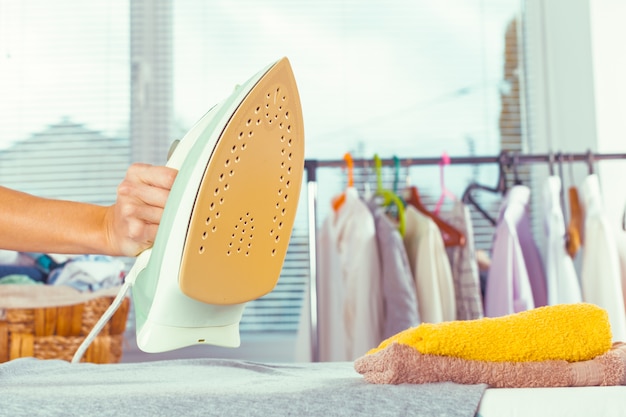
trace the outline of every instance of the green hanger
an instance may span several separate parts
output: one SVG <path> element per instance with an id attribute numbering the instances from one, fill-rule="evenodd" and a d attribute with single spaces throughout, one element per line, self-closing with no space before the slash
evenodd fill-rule
<path id="1" fill-rule="evenodd" d="M 394 155 L 393 157 L 394 163 L 394 176 L 393 187 L 393 191 L 397 196 L 398 192 L 399 175 L 400 171 L 400 161 L 398 157 Z"/>
<path id="2" fill-rule="evenodd" d="M 393 192 L 397 195 L 400 200 L 402 204 L 402 207 L 406 207 L 406 202 L 404 198 L 403 199 L 402 194 L 399 190 L 400 173 L 401 169 L 401 164 L 400 159 L 396 156 L 393 157 L 395 170 L 394 171 L 394 175 Z"/>
<path id="3" fill-rule="evenodd" d="M 377 185 L 376 194 L 383 198 L 382 205 L 384 206 L 388 206 L 392 203 L 396 205 L 398 212 L 398 229 L 401 235 L 404 236 L 406 228 L 404 205 L 402 201 L 398 196 L 398 195 L 390 190 L 384 189 L 382 183 L 382 161 L 376 153 L 374 157 L 376 177 L 377 179 Z"/>

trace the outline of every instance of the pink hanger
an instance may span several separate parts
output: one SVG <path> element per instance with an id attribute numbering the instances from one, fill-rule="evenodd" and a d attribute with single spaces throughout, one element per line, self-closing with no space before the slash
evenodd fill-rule
<path id="1" fill-rule="evenodd" d="M 444 151 L 442 155 L 442 159 L 439 164 L 440 168 L 440 185 L 442 193 L 438 201 L 434 210 L 434 214 L 438 215 L 446 197 L 449 197 L 452 201 L 456 201 L 456 197 L 451 191 L 446 188 L 444 178 L 444 166 L 450 164 L 450 158 L 448 154 Z"/>

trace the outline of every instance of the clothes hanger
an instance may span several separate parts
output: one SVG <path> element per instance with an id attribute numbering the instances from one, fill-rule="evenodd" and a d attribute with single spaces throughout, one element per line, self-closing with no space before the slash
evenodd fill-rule
<path id="1" fill-rule="evenodd" d="M 564 190 L 565 184 L 563 170 L 563 155 L 560 151 L 556 155 L 556 159 L 558 163 L 559 172 L 559 176 L 561 185 L 559 192 L 559 199 L 562 213 L 565 213 L 565 201 Z M 565 231 L 565 237 L 564 235 L 565 242 L 565 246 L 567 249 L 569 238 L 570 240 L 570 235 L 568 232 L 568 222 L 563 214 L 563 219 Z"/>
<path id="2" fill-rule="evenodd" d="M 567 250 L 569 252 L 568 248 L 570 245 L 571 234 L 569 230 L 568 231 L 569 226 L 565 214 L 565 199 L 564 195 L 565 181 L 563 171 L 563 155 L 561 152 L 557 152 L 556 155 L 550 150 L 548 157 L 549 167 L 549 172 L 550 176 L 555 176 L 555 169 L 554 171 L 555 159 L 558 164 L 559 173 L 558 176 L 560 180 L 561 186 L 559 190 L 559 202 L 563 215 L 563 220 L 565 228 L 565 236 L 564 234 L 566 252 Z M 571 172 L 572 165 L 570 161 L 570 174 Z M 571 174 L 571 179 L 573 184 L 573 174 Z M 573 250 L 577 251 L 577 248 L 572 247 Z"/>
<path id="3" fill-rule="evenodd" d="M 551 150 L 548 154 L 548 162 L 549 174 L 550 176 L 554 176 L 555 175 L 554 171 L 554 167 L 555 159 L 554 155 L 552 151 Z"/>
<path id="4" fill-rule="evenodd" d="M 404 209 L 404 204 L 397 194 L 390 190 L 384 188 L 382 181 L 382 161 L 379 156 L 375 153 L 374 158 L 377 185 L 375 194 L 380 197 L 382 197 L 381 205 L 385 207 L 389 206 L 393 204 L 397 207 L 398 225 L 398 230 L 403 237 L 406 229 L 406 225 Z"/>
<path id="5" fill-rule="evenodd" d="M 499 175 L 497 183 L 495 187 L 490 187 L 474 182 L 468 185 L 463 194 L 461 199 L 463 203 L 472 205 L 478 212 L 482 214 L 485 219 L 494 226 L 497 224 L 496 220 L 484 209 L 483 209 L 473 197 L 472 192 L 477 190 L 482 191 L 486 191 L 492 193 L 505 195 L 507 188 L 507 184 L 506 173 L 504 168 L 509 158 L 508 157 L 505 151 L 502 151 L 498 159 L 499 169 Z"/>
<path id="6" fill-rule="evenodd" d="M 569 169 L 571 185 L 568 190 L 570 213 L 570 219 L 566 229 L 567 231 L 566 250 L 571 258 L 575 258 L 575 257 L 583 242 L 582 229 L 583 219 L 583 215 L 579 197 L 578 190 L 575 184 L 573 169 L 573 154 L 570 154 Z"/>
<path id="7" fill-rule="evenodd" d="M 348 174 L 348 179 L 347 188 L 350 188 L 354 186 L 354 182 L 353 167 L 354 169 L 353 158 L 349 152 L 344 155 L 344 159 L 346 163 Z M 336 212 L 342 207 L 345 202 L 346 198 L 346 193 L 345 191 L 336 197 L 332 201 L 332 209 Z"/>
<path id="8" fill-rule="evenodd" d="M 363 186 L 363 198 L 369 201 L 372 197 L 373 194 L 371 189 L 370 180 L 371 176 L 371 172 L 369 164 L 368 159 L 362 158 L 363 165 L 362 168 L 362 172 L 364 177 Z"/>
<path id="9" fill-rule="evenodd" d="M 398 191 L 399 186 L 400 170 L 401 167 L 400 160 L 397 156 L 393 155 L 394 167 L 394 173 L 393 188 L 393 192 L 397 195 L 399 196 Z"/>
<path id="10" fill-rule="evenodd" d="M 563 159 L 564 159 L 563 155 L 561 152 L 557 153 L 556 158 L 558 163 L 559 173 L 559 177 L 561 181 L 561 187 L 559 193 L 561 208 L 563 212 L 565 209 L 564 185 L 565 184 L 563 170 Z M 567 228 L 567 223 L 565 225 Z"/>
<path id="11" fill-rule="evenodd" d="M 444 242 L 444 246 L 448 247 L 453 246 L 464 246 L 466 241 L 466 235 L 434 213 L 429 211 L 424 205 L 421 200 L 419 192 L 416 186 L 409 185 L 410 183 L 409 176 L 407 173 L 407 188 L 405 192 L 405 201 L 419 211 L 432 219 L 439 229 L 441 233 Z"/>
<path id="12" fill-rule="evenodd" d="M 440 168 L 440 181 L 441 195 L 433 211 L 435 215 L 439 215 L 439 213 L 444 202 L 446 197 L 450 198 L 453 202 L 457 200 L 456 196 L 446 187 L 444 179 L 444 166 L 450 164 L 450 158 L 445 151 L 442 155 L 442 159 L 439 164 Z"/>
<path id="13" fill-rule="evenodd" d="M 593 175 L 594 173 L 594 161 L 593 152 L 589 149 L 587 152 L 587 157 L 588 173 L 589 175 Z"/>
<path id="14" fill-rule="evenodd" d="M 403 207 L 406 207 L 406 202 L 402 194 L 399 189 L 401 166 L 400 160 L 397 156 L 393 156 L 394 166 L 394 174 L 393 191 L 399 198 L 402 203 Z M 410 178 L 408 171 L 408 165 L 407 168 L 407 176 L 406 178 L 408 182 Z"/>
<path id="15" fill-rule="evenodd" d="M 519 175 L 518 171 L 519 161 L 519 152 L 514 152 L 512 158 L 509 163 L 509 168 L 513 167 L 512 168 L 514 176 L 514 185 L 523 185 L 523 183 L 520 178 Z"/>

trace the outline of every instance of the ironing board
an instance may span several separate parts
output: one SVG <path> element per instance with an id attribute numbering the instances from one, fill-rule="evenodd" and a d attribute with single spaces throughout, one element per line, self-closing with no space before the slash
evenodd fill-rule
<path id="1" fill-rule="evenodd" d="M 418 385 L 379 385 L 366 383 L 349 362 L 285 364 L 202 358 L 102 365 L 86 363 L 72 364 L 62 361 L 21 358 L 0 365 L 0 415 L 15 416 L 138 416 L 288 416 L 385 416 L 500 417 L 504 416 L 567 417 L 622 417 L 626 408 L 626 386 L 604 387 L 505 389 L 488 389 L 483 385 L 460 385 L 449 383 Z"/>
<path id="2" fill-rule="evenodd" d="M 383 385 L 367 384 L 348 362 L 335 363 L 276 364 L 220 359 L 193 359 L 99 365 L 87 363 L 72 364 L 62 361 L 21 358 L 0 365 L 0 414 L 10 416 L 151 416 L 243 416 L 351 416 L 358 415 L 384 417 L 417 416 L 473 417 L 485 389 L 485 385 L 459 385 L 448 383 L 421 385 Z"/>

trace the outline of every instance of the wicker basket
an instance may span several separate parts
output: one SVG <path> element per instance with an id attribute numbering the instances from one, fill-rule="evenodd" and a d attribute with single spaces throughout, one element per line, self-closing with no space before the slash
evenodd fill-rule
<path id="1" fill-rule="evenodd" d="M 60 359 L 70 361 L 82 342 L 98 320 L 115 298 L 111 296 L 101 296 L 79 304 L 55 307 L 29 308 L 0 308 L 0 363 L 22 357 L 33 357 L 43 359 Z M 86 351 L 81 361 L 97 363 L 115 363 L 120 361 L 123 350 L 123 342 L 130 301 L 126 297 L 120 307 Z"/>

